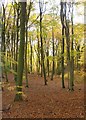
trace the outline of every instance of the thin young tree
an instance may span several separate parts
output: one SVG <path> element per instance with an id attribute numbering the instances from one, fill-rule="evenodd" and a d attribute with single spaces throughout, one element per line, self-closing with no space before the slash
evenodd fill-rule
<path id="1" fill-rule="evenodd" d="M 38 52 L 37 56 L 38 60 L 37 58 L 37 70 L 39 76 L 40 73 L 40 63 L 41 65 L 40 60 L 40 45 L 39 32 L 39 28 L 37 28 L 37 50 L 38 50 L 37 54 Z"/>
<path id="2" fill-rule="evenodd" d="M 54 58 L 55 54 L 54 43 L 54 28 L 52 26 L 52 40 L 53 52 L 53 60 L 52 69 L 51 80 L 53 80 L 53 78 L 55 70 L 55 65 Z"/>
<path id="3" fill-rule="evenodd" d="M 61 1 L 60 5 L 61 3 L 61 9 L 60 14 L 62 27 L 62 63 L 61 61 L 62 65 L 62 88 L 65 88 L 64 81 L 64 38 L 65 32 L 64 19 L 64 2 L 62 2 L 62 0 Z"/>
<path id="4" fill-rule="evenodd" d="M 44 0 L 43 2 L 40 0 L 39 0 L 39 4 L 40 14 L 40 34 L 41 48 L 41 75 L 43 71 L 44 77 L 44 81 L 46 86 L 47 84 L 46 73 L 44 61 L 44 56 L 43 43 L 43 39 L 42 35 L 43 37 L 42 30 L 42 24 L 43 14 L 43 10 Z"/>
<path id="5" fill-rule="evenodd" d="M 71 59 L 71 68 L 72 66 L 71 70 L 72 78 L 71 77 L 72 81 L 72 86 L 74 86 L 74 24 L 73 20 L 74 8 L 74 4 L 73 0 L 72 1 L 71 5 L 72 3 L 72 12 L 71 17 L 72 27 L 71 31 L 72 35 L 71 46 L 71 54 L 72 52 Z"/>
<path id="6" fill-rule="evenodd" d="M 18 49 L 19 37 L 19 22 L 20 12 L 20 8 L 19 4 L 15 3 L 16 5 L 16 9 L 17 13 L 16 18 L 17 16 L 16 21 L 16 28 L 17 26 L 16 35 L 16 43 L 15 47 L 16 45 L 15 58 L 16 63 L 15 68 L 15 72 L 17 73 L 17 67 L 18 57 L 18 53 L 17 55 L 18 51 L 17 53 Z M 17 81 L 17 75 L 16 73 L 15 75 L 15 79 L 14 77 L 15 81 L 16 83 Z"/>

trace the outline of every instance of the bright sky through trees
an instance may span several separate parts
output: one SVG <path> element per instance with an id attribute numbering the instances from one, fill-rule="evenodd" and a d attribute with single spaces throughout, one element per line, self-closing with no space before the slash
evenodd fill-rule
<path id="1" fill-rule="evenodd" d="M 74 21 L 75 25 L 77 23 L 84 23 L 84 5 L 80 6 L 79 4 L 78 6 L 74 8 Z M 50 5 L 54 5 L 57 6 L 55 5 L 59 6 L 60 2 L 60 0 L 49 0 L 51 1 L 45 0 L 45 2 L 49 2 L 47 5 L 46 3 L 46 11 L 50 9 Z M 2 4 L 3 2 L 6 6 L 6 4 L 11 2 L 15 0 L 12 0 L 2 0 Z M 86 0 L 73 0 L 76 2 L 81 2 L 81 3 L 85 1 Z M 37 8 L 35 9 L 39 9 L 37 5 Z M 16 1 L 20 1 L 18 0 L 16 0 Z M 69 1 L 71 0 L 66 0 Z M 33 0 L 35 1 L 37 0 Z M 50 2 L 51 4 L 49 4 Z M 60 9 L 60 8 L 59 7 L 59 9 Z M 37 10 L 37 11 L 38 11 L 39 10 Z M 58 12 L 58 14 L 59 14 L 59 13 Z"/>

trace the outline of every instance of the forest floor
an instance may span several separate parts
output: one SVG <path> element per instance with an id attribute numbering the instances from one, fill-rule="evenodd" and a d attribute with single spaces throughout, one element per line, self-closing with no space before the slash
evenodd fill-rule
<path id="1" fill-rule="evenodd" d="M 55 76 L 53 81 L 50 80 L 50 78 L 46 78 L 48 79 L 48 84 L 46 87 L 44 84 L 44 80 L 42 77 L 35 75 L 37 74 L 32 74 L 28 75 L 29 83 L 29 88 L 25 88 L 25 81 L 23 81 L 23 101 L 21 102 L 14 102 L 15 94 L 16 94 L 15 89 L 15 82 L 14 82 L 12 74 L 9 74 L 8 79 L 9 77 L 9 84 L 5 83 L 4 82 L 3 89 L 4 87 L 3 94 L 3 114 L 3 118 L 83 118 L 84 116 L 84 82 L 77 82 L 76 80 L 75 84 L 74 91 L 72 92 L 67 89 L 68 83 L 66 79 L 65 82 L 66 88 L 64 89 L 61 88 L 61 79 L 59 76 Z"/>

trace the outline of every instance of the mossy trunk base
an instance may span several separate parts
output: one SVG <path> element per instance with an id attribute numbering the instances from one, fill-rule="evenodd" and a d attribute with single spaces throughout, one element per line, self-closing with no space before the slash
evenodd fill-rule
<path id="1" fill-rule="evenodd" d="M 22 95 L 20 94 L 16 94 L 15 97 L 14 102 L 19 101 L 23 101 Z"/>

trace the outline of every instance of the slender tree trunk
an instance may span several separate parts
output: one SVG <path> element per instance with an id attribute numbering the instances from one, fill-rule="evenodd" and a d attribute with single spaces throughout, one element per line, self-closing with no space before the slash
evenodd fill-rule
<path id="1" fill-rule="evenodd" d="M 52 69 L 51 80 L 53 80 L 54 72 L 55 72 L 55 68 L 53 67 L 55 67 L 54 58 L 54 50 L 55 52 L 54 47 L 54 31 L 52 26 L 52 37 L 53 49 L 53 62 Z"/>
<path id="2" fill-rule="evenodd" d="M 10 53 L 11 53 L 11 57 L 13 58 L 13 32 L 12 30 L 11 37 L 12 45 Z M 11 70 L 13 68 L 13 64 L 11 60 L 10 65 Z"/>
<path id="3" fill-rule="evenodd" d="M 38 52 L 38 58 L 37 63 L 38 61 L 37 70 L 39 76 L 40 70 L 40 63 L 41 65 L 40 60 L 40 43 L 38 33 L 38 28 L 37 30 L 37 34 L 38 46 L 37 48 Z"/>
<path id="4" fill-rule="evenodd" d="M 28 43 L 28 71 L 30 75 L 30 43 L 29 41 Z M 29 36 L 29 40 L 30 42 L 30 34 Z"/>
<path id="5" fill-rule="evenodd" d="M 25 73 L 26 83 L 26 87 L 28 87 L 28 76 L 27 63 L 27 47 L 28 39 L 28 35 L 27 24 L 29 23 L 26 23 L 26 37 L 25 50 Z"/>
<path id="6" fill-rule="evenodd" d="M 62 88 L 65 88 L 64 81 L 64 25 L 62 28 Z"/>
<path id="7" fill-rule="evenodd" d="M 49 54 L 49 47 L 47 47 L 47 55 L 46 53 L 47 59 L 47 66 L 48 76 L 49 78 L 49 58 L 48 60 Z"/>
<path id="8" fill-rule="evenodd" d="M 80 45 L 77 45 L 77 50 L 76 48 L 77 54 L 76 60 L 77 59 L 76 61 L 77 69 L 78 70 L 80 70 L 80 66 L 79 62 L 80 58 Z"/>
<path id="9" fill-rule="evenodd" d="M 72 66 L 71 70 L 72 80 L 72 86 L 74 86 L 74 46 L 73 48 L 74 35 L 73 22 L 73 1 L 72 3 L 72 14 L 71 18 L 72 26 L 72 35 L 71 48 L 71 54 L 72 52 L 71 59 L 71 68 Z"/>
<path id="10" fill-rule="evenodd" d="M 14 8 L 14 15 L 13 26 L 14 30 L 13 35 L 13 45 L 14 43 L 13 50 L 13 58 L 15 61 L 15 54 L 16 50 L 15 52 L 16 48 L 16 36 L 15 23 L 16 16 L 15 9 L 15 5 Z M 15 71 L 15 64 L 13 62 L 13 68 Z"/>
<path id="11" fill-rule="evenodd" d="M 17 73 L 17 68 L 18 64 L 17 66 L 18 58 L 18 48 L 19 36 L 19 5 L 18 3 L 17 14 L 17 19 L 16 24 L 17 28 L 16 39 L 16 45 L 15 58 L 16 63 L 15 68 L 15 73 Z M 17 82 L 17 74 L 15 74 L 15 79 L 14 77 L 16 84 Z"/>
<path id="12" fill-rule="evenodd" d="M 32 59 L 33 61 L 32 57 L 33 53 L 32 42 L 32 38 L 30 36 L 30 71 L 32 74 Z"/>
<path id="13" fill-rule="evenodd" d="M 65 88 L 64 81 L 64 37 L 65 33 L 64 22 L 64 13 L 63 12 L 64 8 L 64 4 L 65 3 L 61 2 L 61 17 L 62 29 L 62 64 L 61 62 L 62 66 L 62 88 Z"/>
<path id="14" fill-rule="evenodd" d="M 56 43 L 56 52 L 55 56 L 57 56 L 56 67 L 56 74 L 57 76 L 59 71 L 58 68 L 59 63 L 58 58 L 58 45 Z"/>
<path id="15" fill-rule="evenodd" d="M 42 34 L 42 9 L 41 2 L 39 0 L 40 12 L 40 34 L 41 46 L 41 73 L 43 72 L 44 76 L 44 80 L 46 86 L 47 85 L 46 72 L 45 70 L 44 57 L 43 45 Z M 41 74 L 41 75 L 42 75 L 43 74 Z"/>

